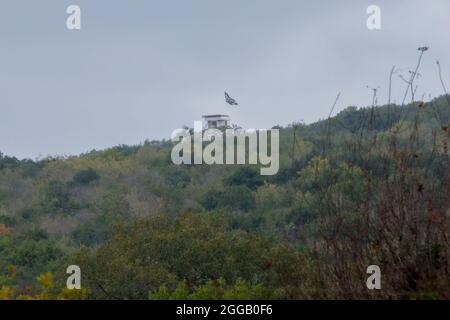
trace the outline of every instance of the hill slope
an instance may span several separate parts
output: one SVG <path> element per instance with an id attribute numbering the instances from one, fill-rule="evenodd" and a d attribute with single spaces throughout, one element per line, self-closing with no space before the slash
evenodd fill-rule
<path id="1" fill-rule="evenodd" d="M 347 108 L 334 117 L 308 125 L 294 124 L 280 130 L 280 171 L 276 176 L 261 177 L 255 166 L 194 165 L 177 167 L 170 162 L 171 143 L 166 141 L 147 142 L 138 146 L 120 146 L 102 151 L 93 151 L 76 157 L 21 161 L 0 155 L 0 289 L 0 297 L 56 295 L 65 282 L 65 268 L 71 264 L 81 265 L 86 292 L 68 298 L 168 298 L 176 296 L 196 298 L 449 298 L 449 261 L 450 177 L 449 172 L 450 108 L 444 96 L 427 103 L 417 103 L 402 107 L 393 105 L 374 108 Z M 383 291 L 369 291 L 365 286 L 367 265 L 380 265 L 383 276 Z M 36 282 L 36 276 L 49 272 L 53 275 L 53 289 L 45 289 L 45 281 L 49 282 L 50 274 Z"/>

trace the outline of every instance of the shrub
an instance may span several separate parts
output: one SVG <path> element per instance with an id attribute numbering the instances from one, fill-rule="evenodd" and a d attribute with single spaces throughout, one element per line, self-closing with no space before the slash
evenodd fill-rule
<path id="1" fill-rule="evenodd" d="M 85 185 L 100 179 L 100 177 L 97 173 L 96 171 L 91 168 L 87 168 L 89 169 L 79 171 L 74 175 L 73 180 L 76 184 L 80 184 Z"/>
<path id="2" fill-rule="evenodd" d="M 224 184 L 230 186 L 244 186 L 252 190 L 256 189 L 264 183 L 264 179 L 256 168 L 246 167 L 241 167 L 235 171 L 232 175 L 225 179 Z"/>
<path id="3" fill-rule="evenodd" d="M 208 210 L 212 210 L 221 207 L 242 210 L 247 211 L 255 207 L 255 201 L 254 196 L 251 190 L 244 186 L 234 186 L 227 188 L 223 191 L 215 190 L 211 190 L 206 193 L 202 201 L 202 205 Z"/>

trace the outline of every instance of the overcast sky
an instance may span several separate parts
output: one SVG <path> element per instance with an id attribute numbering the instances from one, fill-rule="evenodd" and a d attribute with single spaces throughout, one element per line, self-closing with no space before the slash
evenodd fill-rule
<path id="1" fill-rule="evenodd" d="M 406 77 L 417 60 L 419 46 L 430 45 L 430 51 L 425 54 L 418 82 L 419 94 L 442 95 L 435 62 L 440 58 L 445 80 L 450 88 L 450 0 L 343 0 L 313 1 L 291 0 L 85 0 L 0 0 L 0 151 L 12 156 L 35 158 L 51 155 L 71 155 L 121 144 L 137 144 L 147 139 L 168 138 L 173 130 L 201 118 L 202 114 L 220 113 L 229 114 L 233 122 L 247 128 L 269 128 L 276 124 L 285 125 L 294 121 L 312 122 L 326 117 L 337 93 L 342 92 L 336 112 L 350 105 L 364 106 L 371 102 L 371 92 L 365 86 L 379 87 L 379 103 L 386 103 L 389 70 L 395 64 Z M 82 31 L 69 31 L 66 27 L 66 8 L 72 4 L 80 5 L 82 12 Z M 371 3 L 381 6 L 382 31 L 369 31 L 366 26 L 366 9 Z M 393 100 L 401 101 L 405 85 L 395 77 Z M 229 107 L 224 102 L 224 89 L 239 102 L 239 107 Z"/>

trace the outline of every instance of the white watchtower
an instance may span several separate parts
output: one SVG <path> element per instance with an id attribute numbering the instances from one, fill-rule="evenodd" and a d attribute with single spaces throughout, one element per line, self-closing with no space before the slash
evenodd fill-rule
<path id="1" fill-rule="evenodd" d="M 202 116 L 203 122 L 203 128 L 204 130 L 212 128 L 226 128 L 230 126 L 230 117 L 227 115 L 223 115 L 218 114 L 214 115 L 204 115 Z"/>

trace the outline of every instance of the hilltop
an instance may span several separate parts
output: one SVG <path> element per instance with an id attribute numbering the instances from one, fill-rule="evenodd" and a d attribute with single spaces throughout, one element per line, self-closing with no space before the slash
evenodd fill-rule
<path id="1" fill-rule="evenodd" d="M 168 298 L 177 293 L 184 297 L 219 298 L 226 296 L 246 298 L 449 298 L 449 264 L 450 176 L 449 172 L 450 108 L 446 97 L 442 96 L 429 102 L 418 102 L 404 106 L 390 105 L 363 108 L 349 107 L 332 117 L 310 124 L 295 123 L 280 128 L 280 170 L 276 176 L 260 176 L 258 166 L 220 165 L 173 165 L 170 158 L 172 143 L 168 141 L 150 141 L 134 146 L 124 145 L 64 158 L 48 158 L 37 161 L 17 159 L 0 154 L 0 287 L 13 296 L 42 294 L 35 277 L 49 272 L 54 278 L 55 291 L 63 285 L 67 264 L 78 264 L 85 272 L 86 298 Z M 365 290 L 365 267 L 378 263 L 383 271 L 384 287 L 379 293 Z"/>

